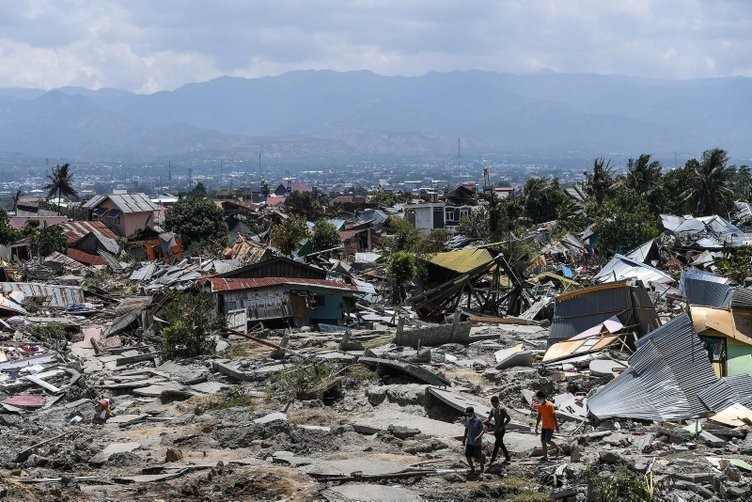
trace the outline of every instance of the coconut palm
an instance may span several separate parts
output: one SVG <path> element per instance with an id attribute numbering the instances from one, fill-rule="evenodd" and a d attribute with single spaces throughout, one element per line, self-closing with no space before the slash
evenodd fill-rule
<path id="1" fill-rule="evenodd" d="M 593 164 L 593 171 L 589 172 L 585 171 L 583 174 L 586 178 L 584 185 L 584 189 L 588 196 L 592 197 L 598 205 L 602 204 L 609 194 L 614 183 L 614 173 L 609 161 L 603 158 L 595 158 Z"/>
<path id="2" fill-rule="evenodd" d="M 49 181 L 43 188 L 48 191 L 47 198 L 56 193 L 58 198 L 58 216 L 60 213 L 60 202 L 63 196 L 70 197 L 77 197 L 77 193 L 73 186 L 73 174 L 68 163 L 64 163 L 63 165 L 57 165 L 52 170 L 51 174 L 47 176 Z"/>
<path id="3" fill-rule="evenodd" d="M 733 178 L 735 170 L 727 165 L 729 159 L 725 150 L 718 148 L 704 151 L 700 162 L 695 159 L 689 160 L 685 167 L 689 174 L 689 186 L 682 194 L 683 200 L 691 205 L 698 216 L 717 214 L 726 216 L 734 204 L 734 193 L 732 187 Z"/>
<path id="4" fill-rule="evenodd" d="M 634 159 L 630 158 L 627 165 L 627 172 L 626 183 L 627 187 L 632 188 L 639 195 L 645 195 L 649 194 L 658 187 L 661 179 L 661 173 L 662 167 L 659 161 L 651 161 L 651 154 L 641 154 L 638 159 Z"/>

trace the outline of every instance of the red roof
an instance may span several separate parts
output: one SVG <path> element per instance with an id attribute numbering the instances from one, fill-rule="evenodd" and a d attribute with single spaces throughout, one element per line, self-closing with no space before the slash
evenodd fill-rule
<path id="1" fill-rule="evenodd" d="M 266 200 L 266 205 L 270 207 L 273 207 L 282 203 L 286 200 L 286 197 L 282 196 L 269 196 Z"/>
<path id="2" fill-rule="evenodd" d="M 310 286 L 320 288 L 347 291 L 358 291 L 357 286 L 346 283 L 342 281 L 327 279 L 293 278 L 283 277 L 247 278 L 226 278 L 210 277 L 205 279 L 211 286 L 212 293 L 252 289 L 257 289 L 282 285 L 297 286 Z"/>
<path id="3" fill-rule="evenodd" d="M 67 237 L 69 243 L 75 242 L 92 232 L 101 236 L 107 238 L 117 241 L 118 236 L 101 221 L 74 221 L 61 224 L 61 227 L 65 230 Z"/>
<path id="4" fill-rule="evenodd" d="M 46 397 L 43 395 L 18 395 L 5 398 L 2 403 L 13 406 L 24 408 L 40 408 L 44 405 L 46 401 Z"/>
<path id="5" fill-rule="evenodd" d="M 107 265 L 107 262 L 100 255 L 90 254 L 76 249 L 70 248 L 66 248 L 66 255 L 76 261 L 89 265 Z"/>
<path id="6" fill-rule="evenodd" d="M 223 204 L 231 205 L 251 211 L 257 211 L 261 207 L 257 204 L 252 203 L 235 199 L 223 201 Z"/>

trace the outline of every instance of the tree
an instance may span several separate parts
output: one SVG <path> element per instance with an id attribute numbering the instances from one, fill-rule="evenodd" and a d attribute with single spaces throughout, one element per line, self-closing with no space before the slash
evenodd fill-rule
<path id="1" fill-rule="evenodd" d="M 324 211 L 322 205 L 316 196 L 310 192 L 305 192 L 295 191 L 286 198 L 284 204 L 288 212 L 301 217 L 308 221 L 312 221 L 322 218 Z"/>
<path id="2" fill-rule="evenodd" d="M 728 247 L 723 249 L 723 257 L 716 260 L 714 264 L 726 275 L 730 277 L 738 283 L 742 284 L 747 277 L 752 277 L 752 247 L 745 245 L 737 247 Z"/>
<path id="3" fill-rule="evenodd" d="M 392 252 L 413 250 L 412 249 L 420 234 L 406 219 L 394 215 L 390 215 L 385 224 L 385 228 L 394 235 L 387 241 L 387 245 Z"/>
<path id="4" fill-rule="evenodd" d="M 734 169 L 727 166 L 728 160 L 727 152 L 719 148 L 704 151 L 701 160 L 692 159 L 687 162 L 685 167 L 689 174 L 689 185 L 682 195 L 683 200 L 687 201 L 697 216 L 717 214 L 726 216 L 734 205 L 734 193 L 732 189 L 732 184 L 734 173 Z"/>
<path id="5" fill-rule="evenodd" d="M 658 235 L 654 217 L 647 203 L 634 191 L 630 189 L 620 190 L 614 197 L 609 199 L 604 203 L 600 212 L 595 221 L 594 232 L 597 237 L 597 246 L 600 252 L 605 253 L 625 252 L 630 250 Z"/>
<path id="6" fill-rule="evenodd" d="M 541 223 L 553 220 L 557 218 L 558 209 L 567 196 L 561 188 L 557 178 L 550 182 L 548 179 L 540 177 L 532 177 L 527 180 L 523 190 L 523 206 L 525 216 L 533 223 Z"/>
<path id="7" fill-rule="evenodd" d="M 43 188 L 48 191 L 47 198 L 57 193 L 58 201 L 58 216 L 60 213 L 60 203 L 63 196 L 70 197 L 77 197 L 77 193 L 73 186 L 73 174 L 68 163 L 64 163 L 63 165 L 57 165 L 47 177 L 49 181 Z"/>
<path id="8" fill-rule="evenodd" d="M 489 212 L 485 207 L 481 207 L 476 210 L 471 212 L 467 215 L 461 217 L 458 223 L 457 229 L 459 233 L 473 240 L 488 239 L 490 235 L 490 219 Z"/>
<path id="9" fill-rule="evenodd" d="M 313 252 L 334 248 L 342 244 L 342 241 L 335 226 L 327 221 L 323 220 L 319 220 L 314 225 L 313 236 L 312 234 L 311 241 Z"/>
<path id="10" fill-rule="evenodd" d="M 205 186 L 202 182 L 198 182 L 191 191 L 190 194 L 197 197 L 204 197 L 207 195 L 207 191 Z"/>
<path id="11" fill-rule="evenodd" d="M 297 216 L 290 216 L 284 221 L 273 228 L 271 235 L 271 242 L 276 247 L 285 255 L 292 256 L 293 252 L 299 249 L 300 244 L 309 234 L 305 220 Z"/>
<path id="12" fill-rule="evenodd" d="M 179 234 L 182 238 L 184 246 L 209 246 L 213 243 L 223 246 L 227 245 L 229 233 L 222 208 L 216 205 L 213 200 L 192 196 L 179 199 L 167 212 L 165 222 L 166 229 Z"/>
<path id="13" fill-rule="evenodd" d="M 400 251 L 392 254 L 388 262 L 387 277 L 394 289 L 396 303 L 401 303 L 405 297 L 404 285 L 413 279 L 417 272 L 416 258 L 414 254 L 406 251 Z"/>
<path id="14" fill-rule="evenodd" d="M 10 225 L 10 220 L 7 213 L 4 209 L 0 208 L 0 244 L 5 245 L 15 242 L 21 238 L 21 233 Z"/>
<path id="15" fill-rule="evenodd" d="M 585 171 L 583 174 L 586 178 L 584 188 L 587 195 L 593 198 L 598 205 L 602 204 L 611 192 L 611 188 L 614 182 L 613 170 L 609 161 L 601 157 L 594 159 L 592 172 Z"/>
<path id="16" fill-rule="evenodd" d="M 751 192 L 752 192 L 752 172 L 748 166 L 743 165 L 736 169 L 733 178 L 733 190 L 738 197 L 743 200 L 748 200 Z"/>
<path id="17" fill-rule="evenodd" d="M 41 227 L 27 224 L 23 231 L 24 236 L 28 237 L 32 255 L 39 257 L 47 256 L 55 251 L 59 252 L 63 252 L 67 245 L 67 236 L 61 227 L 52 225 Z"/>
<path id="18" fill-rule="evenodd" d="M 657 189 L 661 182 L 661 173 L 662 167 L 659 161 L 651 161 L 651 154 L 642 154 L 636 159 L 630 158 L 627 165 L 626 187 L 634 190 L 638 195 L 648 195 Z"/>
<path id="19" fill-rule="evenodd" d="M 178 293 L 174 298 L 158 315 L 169 322 L 169 326 L 162 330 L 163 343 L 161 352 L 164 359 L 175 359 L 179 357 L 194 357 L 200 355 L 213 353 L 216 345 L 211 335 L 224 325 L 224 318 L 216 313 L 214 301 L 210 293 L 189 291 Z"/>
<path id="20" fill-rule="evenodd" d="M 268 197 L 270 195 L 271 191 L 268 182 L 265 180 L 261 181 L 260 190 L 264 197 Z"/>

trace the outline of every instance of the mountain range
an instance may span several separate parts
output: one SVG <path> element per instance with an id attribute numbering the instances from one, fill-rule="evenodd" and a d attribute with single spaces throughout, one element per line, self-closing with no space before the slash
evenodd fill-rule
<path id="1" fill-rule="evenodd" d="M 419 77 L 381 76 L 371 72 L 297 71 L 276 76 L 252 79 L 225 77 L 152 94 L 138 94 L 121 90 L 66 87 L 49 91 L 21 88 L 0 88 L 0 151 L 83 160 L 150 160 L 175 156 L 254 158 L 262 150 L 266 156 L 295 159 L 377 155 L 415 156 L 456 154 L 458 137 L 464 152 L 486 155 L 596 156 L 652 154 L 659 156 L 698 156 L 704 148 L 723 147 L 736 159 L 752 158 L 752 79 L 742 77 L 683 80 L 659 80 L 610 75 L 544 73 L 525 76 L 478 71 L 433 72 Z"/>

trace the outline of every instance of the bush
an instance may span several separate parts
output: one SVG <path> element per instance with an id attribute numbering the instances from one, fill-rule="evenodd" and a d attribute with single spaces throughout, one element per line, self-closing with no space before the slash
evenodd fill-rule
<path id="1" fill-rule="evenodd" d="M 184 292 L 179 294 L 166 308 L 161 311 L 161 316 L 171 324 L 162 330 L 163 341 L 161 353 L 164 359 L 175 359 L 181 357 L 194 357 L 200 355 L 214 353 L 216 343 L 210 336 L 224 325 L 224 317 L 216 314 L 213 298 L 209 293 L 199 292 Z"/>
<path id="2" fill-rule="evenodd" d="M 268 398 L 284 402 L 311 398 L 317 388 L 326 380 L 332 376 L 333 372 L 333 366 L 326 364 L 317 364 L 296 363 L 287 369 L 278 372 L 269 379 L 269 384 L 267 388 L 267 394 Z"/>

